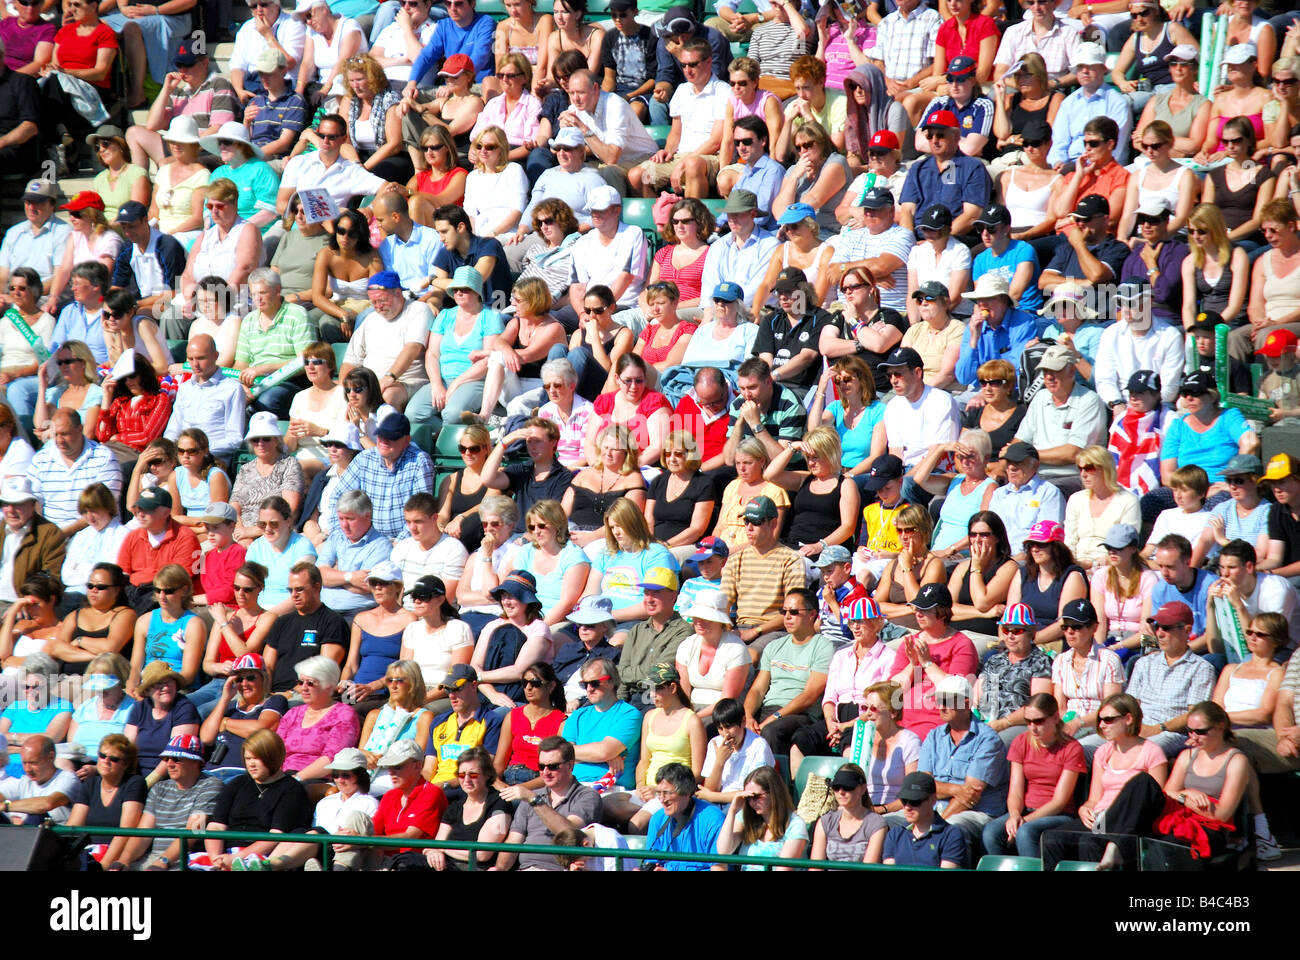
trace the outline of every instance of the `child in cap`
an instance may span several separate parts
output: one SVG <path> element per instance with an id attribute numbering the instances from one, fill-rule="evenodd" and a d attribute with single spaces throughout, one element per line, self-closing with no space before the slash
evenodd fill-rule
<path id="1" fill-rule="evenodd" d="M 845 612 L 852 600 L 868 598 L 867 590 L 851 573 L 852 555 L 846 547 L 837 544 L 829 546 L 822 551 L 816 563 L 821 572 L 822 582 L 819 599 L 820 632 L 833 642 L 837 649 L 855 641 L 848 628 Z"/>
<path id="2" fill-rule="evenodd" d="M 674 608 L 680 615 L 694 603 L 696 597 L 701 591 L 721 589 L 722 570 L 729 557 L 729 547 L 721 537 L 707 536 L 696 543 L 697 552 L 687 558 L 687 562 L 693 562 L 700 575 L 682 581 L 677 601 Z"/>
<path id="3" fill-rule="evenodd" d="M 1259 397 L 1273 402 L 1276 406 L 1270 413 L 1270 419 L 1275 424 L 1288 420 L 1295 421 L 1300 420 L 1300 367 L 1297 363 L 1297 335 L 1290 330 L 1281 329 L 1271 332 L 1258 352 L 1265 358 L 1267 372 L 1260 382 Z"/>

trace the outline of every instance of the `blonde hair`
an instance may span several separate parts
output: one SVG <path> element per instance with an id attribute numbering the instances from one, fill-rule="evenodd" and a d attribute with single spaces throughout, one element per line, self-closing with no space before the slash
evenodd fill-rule
<path id="1" fill-rule="evenodd" d="M 545 282 L 537 276 L 521 278 L 517 281 L 512 289 L 512 295 L 518 298 L 521 303 L 532 316 L 543 317 L 550 311 L 554 301 L 549 289 Z"/>
<path id="2" fill-rule="evenodd" d="M 96 359 L 85 342 L 78 340 L 70 340 L 61 345 L 60 349 L 67 349 L 76 358 L 82 361 L 84 380 L 86 384 L 99 383 L 99 378 Z M 66 382 L 66 375 L 60 374 Z"/>
<path id="3" fill-rule="evenodd" d="M 361 73 L 367 81 L 372 97 L 377 96 L 388 88 L 388 79 L 383 68 L 373 56 L 368 53 L 364 53 L 349 58 L 344 65 L 346 73 Z"/>
<path id="4" fill-rule="evenodd" d="M 991 457 L 992 447 L 992 442 L 988 432 L 978 428 L 965 428 L 960 433 L 958 441 L 975 450 L 987 461 Z"/>
<path id="5" fill-rule="evenodd" d="M 818 457 L 834 466 L 835 471 L 842 469 L 842 445 L 838 434 L 833 427 L 823 425 L 817 427 L 805 434 L 803 439 Z"/>
<path id="6" fill-rule="evenodd" d="M 697 441 L 693 433 L 685 430 L 674 430 L 669 433 L 665 439 L 663 448 L 665 452 L 661 453 L 660 464 L 667 470 L 666 451 L 670 448 L 680 447 L 686 451 L 685 462 L 688 469 L 694 471 L 699 469 L 702 461 Z"/>
<path id="7" fill-rule="evenodd" d="M 562 547 L 569 539 L 568 518 L 564 512 L 562 505 L 554 499 L 545 499 L 535 502 L 527 512 L 525 522 L 535 517 L 543 521 L 555 531 L 556 540 Z M 533 538 L 528 534 L 528 540 Z"/>
<path id="8" fill-rule="evenodd" d="M 620 497 L 611 504 L 604 514 L 604 533 L 608 557 L 616 555 L 623 550 L 611 530 L 611 524 L 616 524 L 621 527 L 635 546 L 630 552 L 640 552 L 645 550 L 653 539 L 642 512 L 635 503 L 625 497 Z"/>
<path id="9" fill-rule="evenodd" d="M 1101 473 L 1105 486 L 1113 493 L 1118 493 L 1123 489 L 1118 482 L 1116 469 L 1114 460 L 1111 454 L 1106 448 L 1099 445 L 1093 445 L 1085 448 L 1076 456 L 1076 464 L 1094 467 Z"/>
<path id="10" fill-rule="evenodd" d="M 469 160 L 475 170 L 486 171 L 487 169 L 481 158 L 479 148 L 485 139 L 491 138 L 498 144 L 497 157 L 497 166 L 490 172 L 501 172 L 509 163 L 509 145 L 507 137 L 503 129 L 497 126 L 489 126 L 482 131 L 472 144 L 469 153 Z"/>
<path id="11" fill-rule="evenodd" d="M 204 187 L 205 199 L 237 206 L 239 199 L 239 191 L 234 182 L 223 177 L 212 181 Z"/>
<path id="12" fill-rule="evenodd" d="M 918 504 L 909 504 L 900 511 L 894 518 L 894 525 L 896 532 L 900 526 L 906 529 L 914 529 L 923 536 L 923 540 L 927 545 L 930 541 L 933 533 L 933 520 L 927 508 Z"/>
<path id="13" fill-rule="evenodd" d="M 505 66 L 513 66 L 523 74 L 523 82 L 525 91 L 531 89 L 532 85 L 533 72 L 532 65 L 522 53 L 512 52 L 498 58 L 496 65 L 496 72 L 501 73 Z"/>
<path id="14" fill-rule="evenodd" d="M 385 679 L 398 674 L 408 680 L 404 688 L 408 698 L 406 703 L 397 702 L 397 698 L 390 692 L 390 702 L 394 703 L 404 709 L 417 711 L 424 706 L 427 695 L 427 689 L 423 677 L 422 671 L 418 664 L 411 660 L 396 660 L 388 666 L 385 672 Z"/>
<path id="15" fill-rule="evenodd" d="M 1023 55 L 1020 59 L 1023 71 L 1032 76 L 1040 82 L 1045 89 L 1049 86 L 1049 76 L 1044 59 L 1040 54 L 1032 52 Z"/>
<path id="16" fill-rule="evenodd" d="M 1203 268 L 1206 259 L 1205 251 L 1208 246 L 1215 250 L 1215 259 L 1221 266 L 1226 267 L 1230 261 L 1232 253 L 1232 245 L 1228 239 L 1226 225 L 1221 212 L 1216 205 L 1203 203 L 1193 208 L 1188 220 L 1188 226 L 1207 231 L 1208 237 L 1204 244 L 1193 243 L 1189 244 L 1194 265 L 1198 269 Z"/>
<path id="17" fill-rule="evenodd" d="M 615 439 L 619 449 L 623 450 L 626 455 L 620 474 L 626 476 L 639 469 L 639 447 L 635 436 L 629 428 L 620 424 L 610 424 L 598 432 L 596 439 L 596 445 L 598 452 L 603 443 L 605 438 L 612 435 Z M 603 459 L 594 464 L 595 469 L 603 472 L 604 468 Z"/>

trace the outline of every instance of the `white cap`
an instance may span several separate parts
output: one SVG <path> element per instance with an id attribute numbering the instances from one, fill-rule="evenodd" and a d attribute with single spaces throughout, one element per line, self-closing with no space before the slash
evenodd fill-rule
<path id="1" fill-rule="evenodd" d="M 1168 216 L 1171 211 L 1170 205 L 1166 199 L 1162 197 L 1157 196 L 1155 197 L 1150 197 L 1141 204 L 1136 211 L 1137 215 L 1149 217 Z"/>
<path id="2" fill-rule="evenodd" d="M 1240 65 L 1258 58 L 1258 51 L 1254 42 L 1247 42 L 1229 47 L 1224 55 L 1223 61 L 1225 64 Z"/>
<path id="3" fill-rule="evenodd" d="M 1166 63 L 1174 60 L 1183 61 L 1187 61 L 1195 63 L 1199 60 L 1199 53 L 1196 47 L 1190 44 L 1178 44 L 1163 58 Z"/>
<path id="4" fill-rule="evenodd" d="M 1106 61 L 1106 52 L 1102 45 L 1092 42 L 1080 43 L 1075 60 L 1076 65 L 1104 65 Z"/>
<path id="5" fill-rule="evenodd" d="M 623 202 L 622 197 L 614 187 L 606 185 L 591 190 L 587 196 L 589 210 L 604 210 L 617 206 L 621 207 Z"/>

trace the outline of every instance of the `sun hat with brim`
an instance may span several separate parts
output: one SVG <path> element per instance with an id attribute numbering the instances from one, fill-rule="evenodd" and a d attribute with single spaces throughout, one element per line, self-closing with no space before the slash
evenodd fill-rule
<path id="1" fill-rule="evenodd" d="M 1139 541 L 1139 531 L 1133 524 L 1117 523 L 1110 527 L 1102 541 L 1103 546 L 1115 550 L 1119 550 L 1136 545 Z"/>
<path id="2" fill-rule="evenodd" d="M 380 758 L 377 767 L 398 767 L 424 756 L 424 749 L 411 739 L 401 739 L 390 745 Z"/>
<path id="3" fill-rule="evenodd" d="M 169 679 L 175 680 L 178 690 L 184 686 L 184 678 L 164 661 L 156 660 L 147 665 L 143 670 L 137 691 L 140 697 L 147 697 L 155 687 Z"/>
<path id="4" fill-rule="evenodd" d="M 219 156 L 220 141 L 224 140 L 238 142 L 249 148 L 256 159 L 264 159 L 264 155 L 260 147 L 250 140 L 247 130 L 242 123 L 233 120 L 223 123 L 215 135 L 202 136 L 199 141 L 202 148 L 207 152 Z"/>
<path id="5" fill-rule="evenodd" d="M 758 208 L 758 199 L 755 193 L 746 189 L 738 188 L 732 190 L 727 199 L 722 212 L 729 214 L 742 214 L 748 212 L 756 212 Z"/>
<path id="6" fill-rule="evenodd" d="M 340 749 L 326 766 L 327 770 L 349 771 L 365 769 L 368 765 L 367 757 L 360 749 L 353 747 Z"/>
<path id="7" fill-rule="evenodd" d="M 539 602 L 536 593 L 536 582 L 532 574 L 526 571 L 514 570 L 499 585 L 490 591 L 490 595 L 495 599 L 501 594 L 505 594 L 525 604 L 534 604 Z"/>
<path id="8" fill-rule="evenodd" d="M 173 117 L 167 129 L 161 134 L 161 138 L 164 142 L 188 144 L 200 144 L 199 130 L 196 120 L 190 114 Z"/>
<path id="9" fill-rule="evenodd" d="M 106 139 L 118 139 L 125 140 L 125 134 L 122 129 L 114 125 L 105 125 L 100 127 L 86 138 L 86 143 L 93 149 L 97 149 L 98 140 Z"/>
<path id="10" fill-rule="evenodd" d="M 252 415 L 248 430 L 245 436 L 246 441 L 262 438 L 271 437 L 280 438 L 282 435 L 277 418 L 274 412 L 268 411 L 262 411 Z"/>
<path id="11" fill-rule="evenodd" d="M 694 597 L 691 604 L 683 612 L 683 616 L 689 620 L 705 620 L 730 626 L 733 622 L 730 613 L 730 603 L 725 595 L 719 590 L 701 590 Z"/>
<path id="12" fill-rule="evenodd" d="M 112 674 L 90 674 L 85 676 L 81 685 L 83 690 L 94 692 L 103 692 L 121 684 L 121 682 L 117 676 Z"/>
<path id="13" fill-rule="evenodd" d="M 576 624 L 590 626 L 610 622 L 614 620 L 612 612 L 612 601 L 607 597 L 597 595 L 584 597 L 568 616 L 569 621 Z"/>
<path id="14" fill-rule="evenodd" d="M 355 424 L 349 424 L 345 427 L 337 423 L 325 436 L 320 439 L 319 443 L 323 446 L 338 445 L 358 453 L 363 449 L 359 437 L 359 430 Z"/>
<path id="15" fill-rule="evenodd" d="M 29 502 L 39 502 L 40 498 L 32 491 L 31 480 L 26 476 L 12 476 L 5 479 L 0 486 L 0 504 L 15 504 Z"/>
<path id="16" fill-rule="evenodd" d="M 74 212 L 93 208 L 102 212 L 105 208 L 105 204 L 101 195 L 94 191 L 87 190 L 78 192 L 67 203 L 60 205 L 58 209 Z"/>
<path id="17" fill-rule="evenodd" d="M 458 289 L 468 290 L 482 297 L 483 291 L 483 280 L 481 275 L 474 266 L 466 265 L 457 268 L 453 275 L 451 283 L 445 288 L 449 294 Z"/>
<path id="18" fill-rule="evenodd" d="M 1065 304 L 1073 305 L 1076 316 L 1083 320 L 1091 320 L 1096 318 L 1097 314 L 1095 310 L 1086 303 L 1087 294 L 1084 288 L 1072 283 L 1066 283 L 1058 286 L 1039 312 L 1042 317 L 1055 317 L 1055 307 Z"/>
<path id="19" fill-rule="evenodd" d="M 207 505 L 202 515 L 193 518 L 205 524 L 213 525 L 225 522 L 238 523 L 238 514 L 230 504 L 223 502 L 214 502 Z"/>
<path id="20" fill-rule="evenodd" d="M 185 734 L 172 737 L 165 748 L 158 753 L 161 758 L 204 761 L 204 750 L 202 740 L 195 734 Z"/>

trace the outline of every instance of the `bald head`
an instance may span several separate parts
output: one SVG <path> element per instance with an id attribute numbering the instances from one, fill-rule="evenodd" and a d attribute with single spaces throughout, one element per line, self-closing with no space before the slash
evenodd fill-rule
<path id="1" fill-rule="evenodd" d="M 376 216 L 387 216 L 392 214 L 409 215 L 409 209 L 407 199 L 395 191 L 378 194 L 372 203 L 372 209 Z"/>

